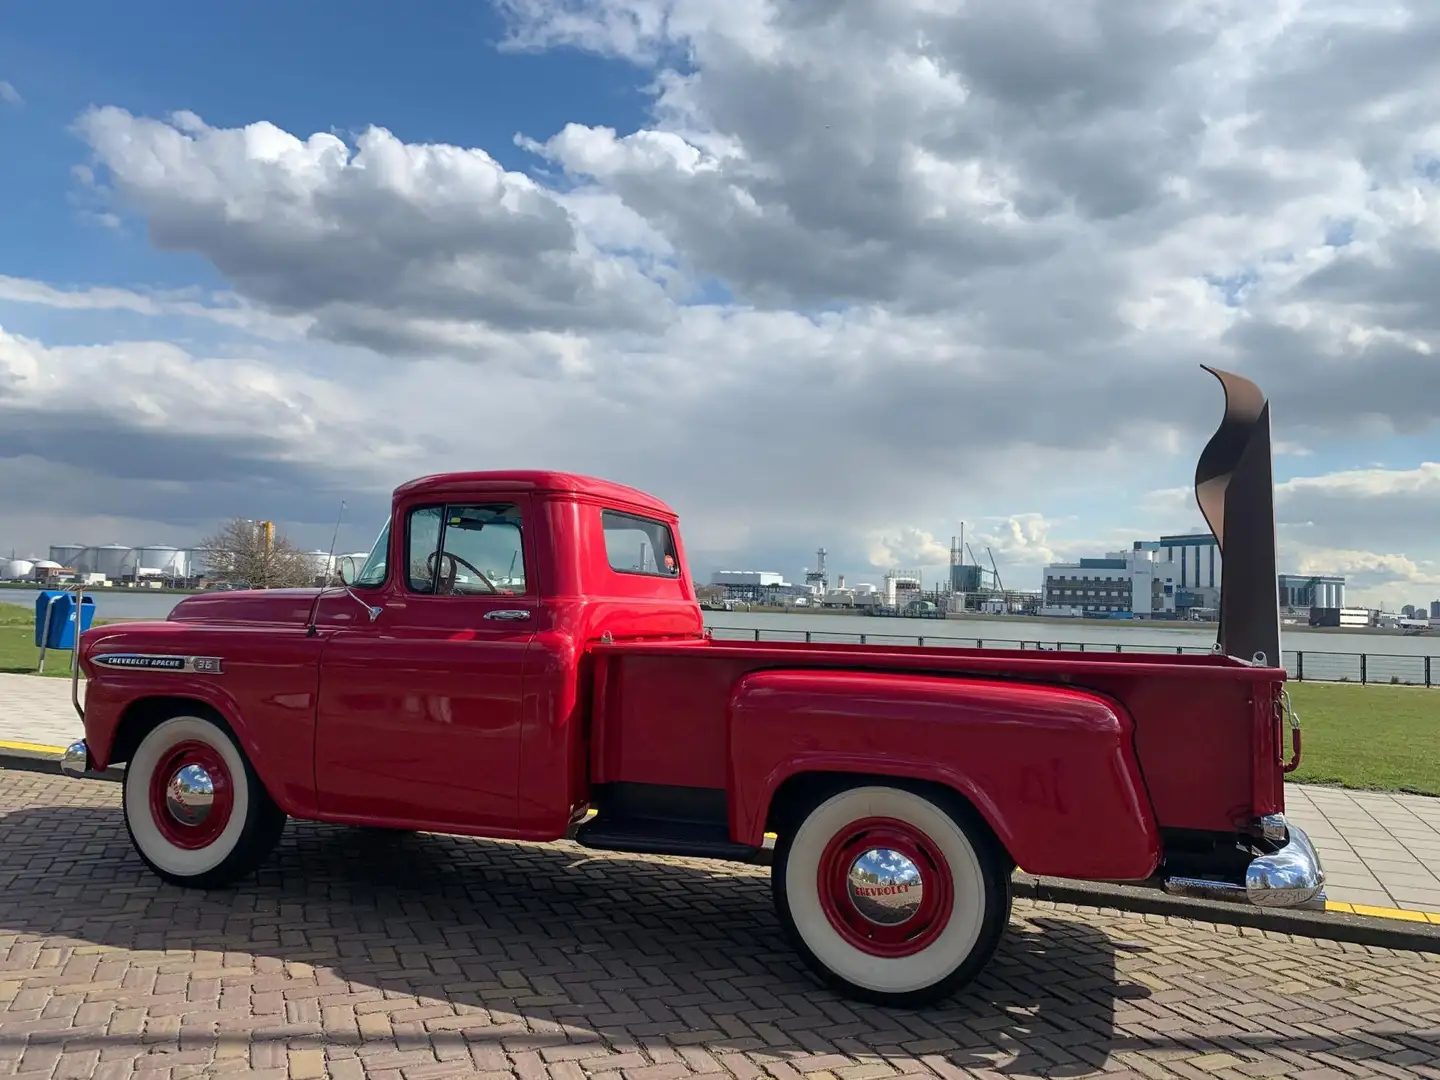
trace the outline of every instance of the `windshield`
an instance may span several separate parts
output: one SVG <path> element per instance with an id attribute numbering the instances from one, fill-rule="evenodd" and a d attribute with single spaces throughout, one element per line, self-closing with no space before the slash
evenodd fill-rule
<path id="1" fill-rule="evenodd" d="M 388 548 L 390 533 L 390 524 L 387 520 L 375 542 L 366 561 L 352 584 L 361 587 L 374 587 L 383 584 L 386 577 Z"/>

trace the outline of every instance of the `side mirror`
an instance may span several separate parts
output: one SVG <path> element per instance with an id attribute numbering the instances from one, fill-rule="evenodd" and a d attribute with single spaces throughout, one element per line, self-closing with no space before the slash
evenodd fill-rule
<path id="1" fill-rule="evenodd" d="M 347 586 L 353 584 L 360 570 L 353 556 L 346 555 L 339 558 L 336 565 L 336 575 L 342 584 Z"/>

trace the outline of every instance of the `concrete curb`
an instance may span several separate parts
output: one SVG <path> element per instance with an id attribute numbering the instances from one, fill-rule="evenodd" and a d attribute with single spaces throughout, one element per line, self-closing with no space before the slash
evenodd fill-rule
<path id="1" fill-rule="evenodd" d="M 61 754 L 47 748 L 31 747 L 11 743 L 0 745 L 0 770 L 36 772 L 54 775 L 64 775 L 61 769 Z M 100 772 L 90 772 L 85 778 L 119 782 L 124 776 L 124 766 L 113 766 Z"/>
<path id="2" fill-rule="evenodd" d="M 1151 887 L 1036 877 L 1016 871 L 1011 882 L 1016 898 L 1112 910 L 1128 913 L 1159 915 L 1296 936 L 1398 950 L 1440 954 L 1440 924 L 1424 921 L 1413 921 L 1409 912 L 1384 918 L 1332 910 L 1276 909 L 1167 895 Z M 53 749 L 0 743 L 0 769 L 61 775 L 60 754 Z M 770 865 L 773 857 L 773 842 L 767 838 L 766 845 L 747 862 L 753 865 Z M 124 766 L 113 766 L 88 778 L 112 781 L 123 780 Z"/>
<path id="3" fill-rule="evenodd" d="M 1172 896 L 1150 887 L 1039 878 L 1017 872 L 1013 879 L 1014 895 L 1028 899 L 1173 917 L 1297 936 L 1399 950 L 1440 953 L 1440 924 L 1400 917 L 1377 917 L 1330 910 L 1279 909 Z"/>

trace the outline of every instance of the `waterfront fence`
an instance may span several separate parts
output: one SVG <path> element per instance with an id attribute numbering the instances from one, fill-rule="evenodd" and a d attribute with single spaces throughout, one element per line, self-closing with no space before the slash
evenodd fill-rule
<path id="1" fill-rule="evenodd" d="M 1196 646 L 1168 646 L 1161 644 L 1084 643 L 923 635 L 906 635 L 726 627 L 710 627 L 714 639 L 731 640 L 883 645 L 907 647 L 921 646 L 1034 651 L 1067 651 L 1093 653 L 1205 654 L 1212 650 Z M 1433 687 L 1440 678 L 1440 664 L 1432 664 L 1433 657 L 1420 655 L 1333 652 L 1312 650 L 1285 650 L 1284 665 L 1290 679 L 1300 681 Z"/>

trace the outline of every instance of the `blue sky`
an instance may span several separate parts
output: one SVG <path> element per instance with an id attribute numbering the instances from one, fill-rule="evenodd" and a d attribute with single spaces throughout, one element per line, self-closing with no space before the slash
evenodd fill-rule
<path id="1" fill-rule="evenodd" d="M 0 76 L 21 91 L 25 107 L 0 113 L 0 150 L 8 164 L 0 173 L 0 201 L 17 211 L 0 215 L 0 244 L 8 274 L 52 280 L 129 286 L 140 279 L 157 288 L 224 287 L 222 278 L 200 257 L 153 252 L 134 221 L 120 239 L 78 214 L 72 169 L 86 160 L 85 146 L 69 131 L 76 117 L 93 105 L 118 105 L 140 115 L 161 116 L 187 108 L 219 127 L 241 126 L 263 117 L 292 132 L 354 132 L 372 124 L 404 132 L 407 141 L 483 146 L 508 168 L 526 169 L 537 164 L 511 141 L 517 132 L 546 135 L 570 121 L 634 129 L 645 117 L 647 74 L 631 64 L 570 49 L 536 54 L 499 51 L 504 22 L 484 3 L 454 2 L 402 6 L 370 0 L 286 3 L 275 0 L 165 8 L 169 17 L 139 19 L 131 6 L 80 0 L 60 19 L 48 5 L 10 5 L 0 40 Z"/>
<path id="2" fill-rule="evenodd" d="M 995 550 L 1008 579 L 1037 581 L 1042 564 L 1201 524 L 1185 492 L 1221 401 L 1201 362 L 1251 373 L 1273 397 L 1283 563 L 1292 570 L 1344 573 L 1378 604 L 1440 594 L 1437 327 L 1424 287 L 1440 246 L 1440 204 L 1424 163 L 1440 160 L 1440 136 L 1423 104 L 1440 88 L 1436 61 L 1404 43 L 1422 39 L 1428 8 L 1373 25 L 1309 4 L 1276 21 L 1252 5 L 1222 5 L 1218 21 L 1172 26 L 1145 4 L 1108 5 L 1088 29 L 1041 1 L 982 0 L 945 14 L 918 0 L 852 4 L 828 20 L 767 0 L 514 0 L 416 5 L 267 2 L 193 7 L 9 6 L 0 38 L 0 77 L 21 100 L 0 103 L 0 546 L 42 547 L 71 522 L 100 541 L 186 542 L 227 513 L 278 518 L 306 544 L 326 539 L 336 494 L 358 508 L 352 543 L 367 543 L 391 485 L 440 467 L 547 465 L 603 474 L 655 490 L 683 511 L 697 571 L 740 564 L 798 574 L 818 545 L 856 581 L 894 565 L 936 567 L 958 524 Z"/>

